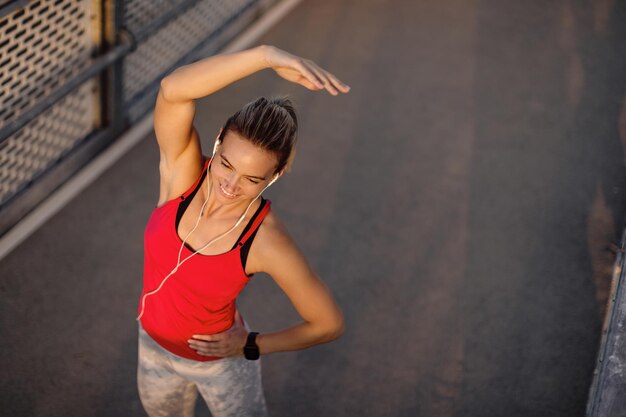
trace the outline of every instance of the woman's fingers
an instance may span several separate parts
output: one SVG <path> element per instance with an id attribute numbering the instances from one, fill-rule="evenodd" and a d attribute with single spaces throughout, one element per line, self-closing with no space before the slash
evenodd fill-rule
<path id="1" fill-rule="evenodd" d="M 266 59 L 270 66 L 282 77 L 289 81 L 301 84 L 310 90 L 317 91 L 324 89 L 334 96 L 340 93 L 347 93 L 350 89 L 347 85 L 342 82 L 333 74 L 320 67 L 313 61 L 293 55 L 274 47 L 270 47 L 266 49 Z"/>
<path id="2" fill-rule="evenodd" d="M 222 338 L 217 335 L 194 335 L 193 338 L 188 340 L 188 344 L 190 348 L 195 350 L 202 355 L 206 355 L 216 351 L 222 344 Z"/>
<path id="3" fill-rule="evenodd" d="M 319 89 L 324 88 L 323 80 L 319 77 L 305 61 L 300 59 L 295 65 L 295 67 L 305 79 L 309 81 L 313 85 Z"/>
<path id="4" fill-rule="evenodd" d="M 331 74 L 321 68 L 316 64 L 313 61 L 307 60 L 304 62 L 311 72 L 315 75 L 316 79 L 320 82 L 324 89 L 326 89 L 329 93 L 333 95 L 337 95 L 338 93 L 329 76 Z"/>
<path id="5" fill-rule="evenodd" d="M 198 354 L 206 356 L 218 356 L 222 357 L 233 356 L 242 356 L 243 350 L 248 333 L 241 322 L 240 317 L 237 312 L 233 325 L 228 330 L 212 335 L 194 335 L 188 340 L 188 344 L 191 349 L 195 350 Z"/>
<path id="6" fill-rule="evenodd" d="M 311 61 L 308 61 L 307 63 L 311 71 L 316 77 L 320 82 L 324 89 L 326 89 L 329 93 L 333 95 L 337 95 L 338 93 L 334 86 L 332 84 L 328 76 L 327 72 L 322 69 L 315 64 Z"/>
<path id="7" fill-rule="evenodd" d="M 345 84 L 338 79 L 335 75 L 323 69 L 316 64 L 312 61 L 307 60 L 306 63 L 310 69 L 311 72 L 315 74 L 316 78 L 320 81 L 324 88 L 331 94 L 336 96 L 339 92 L 346 93 L 350 90 L 350 87 Z"/>
<path id="8" fill-rule="evenodd" d="M 323 87 L 319 87 L 315 84 L 314 84 L 307 79 L 306 78 L 302 78 L 299 82 L 299 84 L 303 85 L 306 88 L 312 91 L 318 91 L 322 89 L 323 89 Z"/>
<path id="9" fill-rule="evenodd" d="M 194 339 L 190 339 L 188 343 L 191 349 L 195 350 L 199 354 L 205 356 L 226 356 L 229 351 L 230 344 L 226 343 L 222 340 L 218 341 L 209 341 L 211 342 L 199 341 Z"/>
<path id="10" fill-rule="evenodd" d="M 280 68 L 276 69 L 276 73 L 283 78 L 291 82 L 297 83 L 305 87 L 310 90 L 314 91 L 318 91 L 324 88 L 322 84 L 318 81 L 310 81 L 310 79 L 302 75 L 301 71 L 289 68 Z"/>
<path id="11" fill-rule="evenodd" d="M 341 81 L 333 74 L 327 72 L 328 77 L 336 88 L 343 93 L 347 93 L 350 91 L 350 87 L 346 84 Z"/>

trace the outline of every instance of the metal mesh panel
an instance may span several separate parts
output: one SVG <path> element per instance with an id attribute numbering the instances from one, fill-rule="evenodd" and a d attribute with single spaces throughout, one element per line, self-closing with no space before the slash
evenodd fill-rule
<path id="1" fill-rule="evenodd" d="M 185 0 L 155 0 L 151 1 L 145 0 L 127 0 L 124 5 L 124 27 L 132 32 L 137 31 L 159 17 L 182 4 Z"/>
<path id="2" fill-rule="evenodd" d="M 31 2 L 23 8 L 19 8 L 0 19 L 0 104 L 0 126 L 16 118 L 43 98 L 52 90 L 85 68 L 89 64 L 93 38 L 90 32 L 90 15 L 91 1 L 61 0 L 41 0 Z"/>
<path id="3" fill-rule="evenodd" d="M 250 3 L 250 0 L 204 0 L 189 9 L 183 14 L 166 25 L 154 35 L 138 46 L 137 50 L 127 57 L 124 62 L 123 93 L 125 103 L 130 100 L 197 45 L 204 40 L 224 22 Z M 139 6 L 134 6 L 134 10 L 139 10 Z M 136 0 L 132 3 L 139 3 L 141 0 Z"/>
<path id="4" fill-rule="evenodd" d="M 0 145 L 0 205 L 25 186 L 39 173 L 45 169 L 80 141 L 93 130 L 97 111 L 93 90 L 97 87 L 97 83 L 93 80 L 84 84 L 79 88 L 39 116 Z"/>
<path id="5" fill-rule="evenodd" d="M 233 35 L 261 8 L 262 0 L 183 0 L 23 0 L 10 3 L 1 10 L 0 22 L 0 130 L 11 137 L 0 139 L 0 234 L 4 232 L 31 208 L 49 194 L 48 188 L 58 185 L 121 131 L 126 123 L 134 121 L 154 102 L 155 84 L 160 76 L 183 58 L 187 59 L 209 40 L 216 43 Z M 128 38 L 118 31 L 123 28 L 142 36 L 137 49 L 118 62 L 120 55 L 128 53 Z M 76 88 L 77 80 L 89 77 L 108 65 L 108 77 L 98 75 Z M 55 104 L 39 115 L 40 109 L 53 99 Z M 116 17 L 121 4 L 123 11 L 121 26 Z M 99 49 L 105 36 L 110 41 L 103 50 Z M 228 21 L 228 27 L 217 36 L 213 36 Z M 24 126 L 14 134 L 11 126 Z M 101 114 L 105 114 L 105 126 L 101 126 Z M 177 15 L 166 23 L 161 22 Z"/>

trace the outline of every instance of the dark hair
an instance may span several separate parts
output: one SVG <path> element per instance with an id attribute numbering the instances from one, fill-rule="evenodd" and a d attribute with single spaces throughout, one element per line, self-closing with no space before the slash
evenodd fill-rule
<path id="1" fill-rule="evenodd" d="M 247 104 L 228 119 L 223 127 L 219 140 L 222 142 L 225 135 L 228 131 L 232 131 L 265 150 L 272 152 L 277 156 L 278 162 L 275 173 L 281 172 L 285 168 L 289 168 L 295 154 L 295 148 L 298 122 L 293 104 L 288 97 L 279 97 L 269 98 L 261 97 Z"/>

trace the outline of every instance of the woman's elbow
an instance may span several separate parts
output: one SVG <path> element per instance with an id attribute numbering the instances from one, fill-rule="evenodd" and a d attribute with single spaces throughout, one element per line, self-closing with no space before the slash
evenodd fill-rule
<path id="1" fill-rule="evenodd" d="M 171 81 L 167 76 L 160 80 L 160 89 L 159 93 L 162 98 L 169 102 L 173 101 L 172 96 L 173 92 L 172 91 Z"/>
<path id="2" fill-rule="evenodd" d="M 183 92 L 181 89 L 182 83 L 184 81 L 180 76 L 176 75 L 176 70 L 174 72 L 162 78 L 160 82 L 160 94 L 162 98 L 169 102 L 175 102 L 186 101 L 191 100 L 185 97 Z"/>
<path id="3" fill-rule="evenodd" d="M 345 323 L 343 319 L 343 317 L 340 322 L 335 329 L 332 340 L 338 339 L 338 338 L 344 334 L 345 330 Z"/>
<path id="4" fill-rule="evenodd" d="M 340 313 L 329 322 L 325 334 L 325 341 L 328 342 L 339 338 L 345 331 L 345 322 L 342 314 Z"/>

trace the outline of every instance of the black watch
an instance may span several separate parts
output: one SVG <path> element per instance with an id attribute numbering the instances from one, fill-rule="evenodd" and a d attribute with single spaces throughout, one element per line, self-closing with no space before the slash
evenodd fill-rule
<path id="1" fill-rule="evenodd" d="M 247 337 L 246 343 L 244 347 L 244 355 L 246 359 L 251 360 L 258 360 L 260 356 L 259 348 L 255 340 L 259 332 L 250 332 Z"/>

